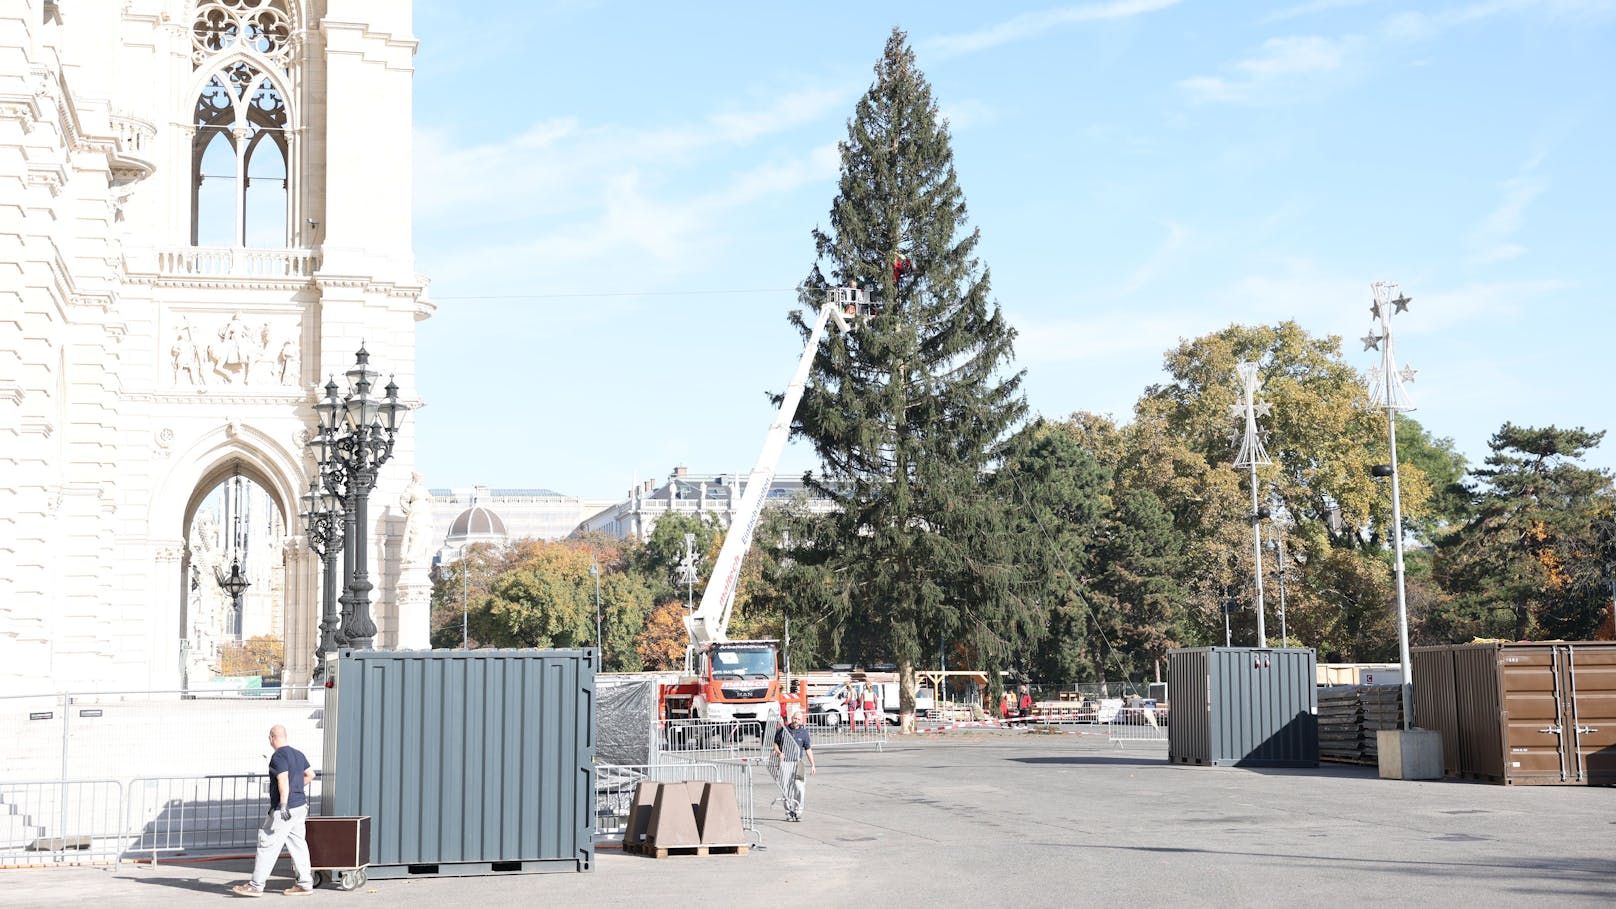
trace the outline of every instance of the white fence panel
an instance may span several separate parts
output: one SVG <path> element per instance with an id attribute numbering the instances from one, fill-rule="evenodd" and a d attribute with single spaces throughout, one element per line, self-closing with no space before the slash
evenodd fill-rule
<path id="1" fill-rule="evenodd" d="M 110 864 L 118 862 L 125 841 L 122 814 L 122 785 L 117 780 L 95 780 L 0 782 L 0 867 L 29 867 L 69 864 Z"/>
<path id="2" fill-rule="evenodd" d="M 1108 739 L 1119 748 L 1140 744 L 1166 744 L 1168 729 L 1166 710 L 1155 707 L 1123 707 L 1115 710 L 1106 721 Z"/>

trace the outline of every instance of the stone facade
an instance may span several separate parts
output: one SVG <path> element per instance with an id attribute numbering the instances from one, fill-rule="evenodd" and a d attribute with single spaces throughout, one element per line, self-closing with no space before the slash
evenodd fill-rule
<path id="1" fill-rule="evenodd" d="M 408 0 L 11 0 L 0 10 L 0 539 L 0 693 L 119 688 L 172 689 L 186 685 L 187 584 L 193 521 L 203 500 L 228 477 L 240 474 L 267 493 L 287 537 L 276 543 L 288 685 L 307 681 L 317 640 L 319 564 L 303 541 L 298 513 L 314 467 L 304 446 L 326 376 L 342 377 L 362 343 L 410 401 L 415 398 L 416 323 L 432 313 L 411 250 L 411 99 L 415 43 Z M 414 461 L 413 420 L 407 420 L 371 501 L 370 558 L 379 646 L 426 646 L 425 605 L 397 608 L 404 493 Z"/>

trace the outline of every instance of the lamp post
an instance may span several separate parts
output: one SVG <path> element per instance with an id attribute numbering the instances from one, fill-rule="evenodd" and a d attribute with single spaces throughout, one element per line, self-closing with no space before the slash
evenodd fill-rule
<path id="1" fill-rule="evenodd" d="M 391 457 L 401 416 L 409 408 L 398 400 L 398 386 L 390 380 L 385 389 L 385 399 L 371 393 L 379 373 L 369 368 L 369 354 L 361 344 L 354 367 L 346 371 L 350 391 L 341 397 L 333 377 L 325 386 L 326 396 L 315 408 L 320 423 L 319 435 L 308 444 L 316 449 L 320 472 L 329 487 L 343 491 L 346 591 L 339 601 L 342 605 L 341 643 L 364 649 L 372 648 L 377 628 L 369 615 L 372 585 L 368 578 L 367 561 L 368 497 L 376 483 L 380 469 Z"/>
<path id="2" fill-rule="evenodd" d="M 335 654 L 341 643 L 338 637 L 341 621 L 337 599 L 337 557 L 344 543 L 343 506 L 340 495 L 322 482 L 323 476 L 318 474 L 310 483 L 309 492 L 303 496 L 304 510 L 302 516 L 309 546 L 321 559 L 323 567 L 321 637 L 315 653 L 316 677 L 323 675 L 325 661 Z"/>
<path id="3" fill-rule="evenodd" d="M 1402 294 L 1395 283 L 1377 282 L 1372 285 L 1373 301 L 1370 312 L 1378 325 L 1362 338 L 1365 350 L 1378 350 L 1381 355 L 1380 365 L 1370 370 L 1368 389 L 1373 406 L 1386 411 L 1387 417 L 1390 463 L 1383 468 L 1378 465 L 1373 472 L 1376 476 L 1389 476 L 1391 483 L 1398 617 L 1400 665 L 1404 730 L 1413 726 L 1412 684 L 1405 585 L 1404 558 L 1396 434 L 1396 413 L 1415 409 L 1404 385 L 1413 383 L 1416 371 L 1410 366 L 1397 370 L 1391 324 L 1393 315 L 1406 312 L 1411 299 Z"/>
<path id="4" fill-rule="evenodd" d="M 589 572 L 594 582 L 596 645 L 600 652 L 598 659 L 602 661 L 603 669 L 604 647 L 602 636 L 600 586 L 600 572 L 597 559 L 591 565 Z"/>
<path id="5" fill-rule="evenodd" d="M 1235 468 L 1250 467 L 1251 507 L 1250 517 L 1253 533 L 1255 603 L 1257 618 L 1257 647 L 1267 647 L 1266 637 L 1261 536 L 1261 520 L 1270 513 L 1260 506 L 1257 467 L 1272 464 L 1265 451 L 1256 421 L 1258 416 L 1267 416 L 1272 408 L 1268 402 L 1256 403 L 1255 396 L 1260 383 L 1257 363 L 1247 361 L 1238 364 L 1237 371 L 1242 383 L 1242 403 L 1229 405 L 1231 415 L 1243 421 L 1243 431 L 1240 436 L 1240 447 L 1234 460 Z"/>
<path id="6" fill-rule="evenodd" d="M 463 543 L 461 547 L 462 601 L 462 650 L 469 650 L 469 564 L 468 559 L 469 543 Z"/>

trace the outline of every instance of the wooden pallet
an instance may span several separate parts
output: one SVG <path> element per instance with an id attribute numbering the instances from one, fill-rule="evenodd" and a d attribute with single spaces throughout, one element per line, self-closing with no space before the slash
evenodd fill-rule
<path id="1" fill-rule="evenodd" d="M 749 855 L 749 845 L 703 845 L 679 847 L 657 847 L 645 844 L 624 845 L 624 851 L 653 858 L 664 858 L 672 856 L 692 855 L 697 856 L 722 855 Z"/>

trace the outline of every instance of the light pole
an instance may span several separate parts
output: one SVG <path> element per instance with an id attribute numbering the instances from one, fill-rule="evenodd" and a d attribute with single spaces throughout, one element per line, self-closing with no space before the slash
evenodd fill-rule
<path id="1" fill-rule="evenodd" d="M 343 507 L 340 495 L 322 483 L 322 474 L 311 480 L 309 492 L 303 496 L 304 510 L 302 515 L 309 547 L 321 558 L 323 566 L 321 637 L 315 654 L 316 676 L 322 676 L 326 660 L 335 654 L 340 645 L 337 635 L 340 629 L 341 617 L 338 611 L 336 559 L 343 544 Z"/>
<path id="2" fill-rule="evenodd" d="M 461 547 L 462 603 L 462 650 L 469 650 L 469 584 L 468 580 L 469 570 L 468 551 L 470 543 L 463 543 Z"/>
<path id="3" fill-rule="evenodd" d="M 1373 328 L 1362 339 L 1365 351 L 1375 349 L 1381 353 L 1381 365 L 1370 370 L 1368 389 L 1374 407 L 1387 411 L 1390 464 L 1373 470 L 1375 476 L 1389 476 L 1391 482 L 1398 618 L 1403 720 L 1403 729 L 1413 729 L 1412 685 L 1405 586 L 1404 558 L 1396 434 L 1396 413 L 1415 409 L 1404 385 L 1413 383 L 1416 371 L 1410 366 L 1397 370 L 1391 324 L 1393 316 L 1407 311 L 1411 299 L 1402 294 L 1395 283 L 1377 282 L 1372 285 L 1373 301 L 1370 314 L 1376 320 L 1379 333 Z"/>
<path id="4" fill-rule="evenodd" d="M 600 586 L 600 572 L 597 560 L 592 562 L 589 572 L 593 579 L 594 583 L 596 646 L 600 652 L 598 659 L 602 661 L 603 669 L 604 647 L 602 638 Z"/>
<path id="5" fill-rule="evenodd" d="M 1267 416 L 1272 408 L 1268 402 L 1257 403 L 1255 397 L 1257 389 L 1261 383 L 1256 363 L 1247 361 L 1238 364 L 1237 371 L 1242 383 L 1242 403 L 1229 405 L 1231 415 L 1243 421 L 1243 431 L 1234 463 L 1235 468 L 1250 467 L 1251 507 L 1250 518 L 1253 534 L 1255 601 L 1257 617 L 1257 647 L 1267 647 L 1265 617 L 1262 560 L 1261 521 L 1269 512 L 1260 506 L 1257 467 L 1271 464 L 1263 445 L 1256 421 L 1258 416 Z"/>
<path id="6" fill-rule="evenodd" d="M 1288 636 L 1286 624 L 1286 561 L 1284 549 L 1284 533 L 1277 518 L 1271 526 L 1276 554 L 1277 576 L 1280 597 L 1279 606 L 1279 616 L 1281 624 L 1282 648 L 1288 647 Z"/>
<path id="7" fill-rule="evenodd" d="M 370 616 L 370 593 L 373 587 L 368 578 L 367 549 L 368 496 L 376 484 L 380 468 L 391 458 L 400 420 L 409 407 L 398 400 L 398 386 L 390 380 L 381 399 L 370 393 L 379 374 L 368 367 L 369 355 L 361 344 L 354 367 L 346 371 L 350 391 L 342 397 L 333 377 L 325 386 L 326 398 L 314 406 L 320 423 L 318 437 L 309 444 L 316 448 L 320 471 L 332 488 L 342 489 L 345 509 L 344 536 L 348 583 L 343 598 L 341 635 L 347 644 L 366 650 L 373 646 L 376 627 Z"/>

